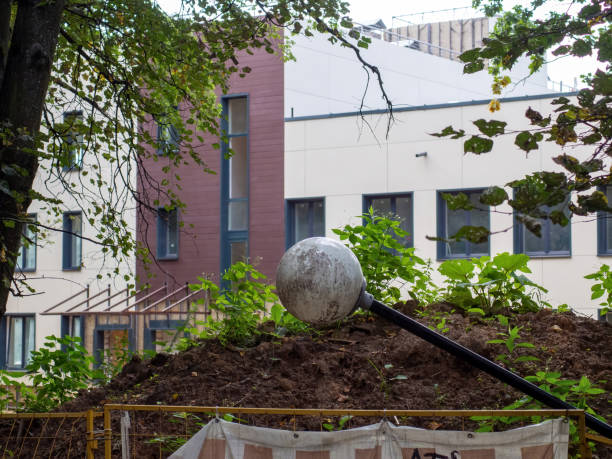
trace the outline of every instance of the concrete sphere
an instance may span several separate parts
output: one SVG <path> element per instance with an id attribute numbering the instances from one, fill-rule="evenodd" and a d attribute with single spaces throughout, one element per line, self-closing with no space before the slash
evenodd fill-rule
<path id="1" fill-rule="evenodd" d="M 288 250 L 281 259 L 277 269 L 276 282 L 279 298 L 286 309 L 294 316 L 313 325 L 330 324 L 346 316 L 355 308 L 364 284 L 364 279 L 360 265 L 353 252 L 337 240 L 321 237 L 315 237 L 300 241 Z"/>

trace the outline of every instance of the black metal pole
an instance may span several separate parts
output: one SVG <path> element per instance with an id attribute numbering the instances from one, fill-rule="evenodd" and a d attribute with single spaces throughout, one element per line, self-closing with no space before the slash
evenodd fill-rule
<path id="1" fill-rule="evenodd" d="M 469 363 L 473 366 L 504 382 L 552 408 L 559 409 L 577 409 L 574 406 L 554 396 L 512 372 L 500 366 L 480 355 L 464 347 L 450 339 L 434 331 L 405 315 L 374 299 L 369 310 L 410 332 L 443 350 Z M 586 425 L 595 431 L 608 438 L 612 438 L 612 427 L 589 414 L 585 412 Z"/>

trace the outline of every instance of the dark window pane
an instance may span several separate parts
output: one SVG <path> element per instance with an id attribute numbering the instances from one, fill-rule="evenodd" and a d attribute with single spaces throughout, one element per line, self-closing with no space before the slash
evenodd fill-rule
<path id="1" fill-rule="evenodd" d="M 400 221 L 400 227 L 409 234 L 405 243 L 406 245 L 411 246 L 413 245 L 412 224 L 412 196 L 407 196 L 403 197 L 396 197 L 396 214 Z"/>
<path id="2" fill-rule="evenodd" d="M 546 226 L 545 222 L 541 221 L 542 225 L 542 237 L 538 237 L 530 231 L 524 228 L 524 251 L 528 253 L 535 252 L 546 252 L 546 243 L 545 239 L 546 235 Z"/>
<path id="3" fill-rule="evenodd" d="M 168 219 L 167 242 L 167 255 L 178 255 L 178 213 L 175 209 L 169 213 Z"/>
<path id="4" fill-rule="evenodd" d="M 309 219 L 309 202 L 298 202 L 294 204 L 294 243 L 302 240 L 310 236 Z"/>
<path id="5" fill-rule="evenodd" d="M 313 231 L 311 236 L 325 236 L 324 215 L 324 206 L 323 201 L 315 201 L 313 204 Z"/>
<path id="6" fill-rule="evenodd" d="M 247 241 L 238 241 L 236 242 L 230 242 L 230 262 L 232 265 L 238 262 L 247 262 Z"/>
<path id="7" fill-rule="evenodd" d="M 605 242 L 607 251 L 612 251 L 612 213 L 607 212 L 603 212 L 603 216 L 601 217 L 605 219 Z M 608 205 L 611 206 L 612 204 L 612 186 L 606 186 L 605 191 L 608 201 Z"/>
<path id="8" fill-rule="evenodd" d="M 463 210 L 447 210 L 446 227 L 446 237 L 449 238 L 455 235 L 459 229 L 467 224 L 467 212 Z M 452 241 L 447 244 L 447 254 L 448 256 L 467 254 L 466 245 L 465 241 Z"/>
<path id="9" fill-rule="evenodd" d="M 391 198 L 375 198 L 371 200 L 371 206 L 374 210 L 374 214 L 381 217 L 386 217 L 388 218 L 393 216 L 392 211 L 391 202 Z"/>

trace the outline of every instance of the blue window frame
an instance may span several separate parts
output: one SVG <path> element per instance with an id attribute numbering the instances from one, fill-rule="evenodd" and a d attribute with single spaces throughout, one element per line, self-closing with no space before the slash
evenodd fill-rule
<path id="1" fill-rule="evenodd" d="M 73 111 L 64 113 L 64 122 L 67 127 L 66 133 L 64 136 L 63 146 L 66 157 L 65 158 L 63 166 L 63 171 L 76 171 L 81 169 L 84 155 L 85 145 L 82 132 L 83 132 L 83 115 L 81 111 Z"/>
<path id="2" fill-rule="evenodd" d="M 32 272 L 36 270 L 36 242 L 37 234 L 32 226 L 27 223 L 24 223 L 22 229 L 22 240 L 17 259 L 17 269 L 22 272 Z M 28 214 L 27 221 L 36 222 L 36 214 Z"/>
<path id="3" fill-rule="evenodd" d="M 2 342 L 5 344 L 5 351 L 1 356 L 1 361 L 2 367 L 11 370 L 17 370 L 24 369 L 30 361 L 30 355 L 31 351 L 35 350 L 35 315 L 7 315 L 2 318 L 2 325 L 0 333 Z"/>
<path id="4" fill-rule="evenodd" d="M 612 255 L 612 212 L 598 212 L 597 217 L 597 231 L 598 251 L 598 255 L 603 256 L 607 256 Z M 606 195 L 609 205 L 612 203 L 612 186 L 606 186 L 599 189 L 601 191 Z"/>
<path id="5" fill-rule="evenodd" d="M 248 97 L 243 94 L 222 97 L 223 116 L 221 122 L 221 126 L 226 138 L 221 147 L 221 261 L 220 272 L 224 273 L 230 265 L 238 261 L 244 261 L 248 260 L 249 220 L 249 110 Z"/>
<path id="6" fill-rule="evenodd" d="M 286 243 L 287 249 L 301 240 L 311 237 L 325 236 L 325 207 L 323 198 L 313 198 L 309 199 L 286 200 L 286 213 L 287 217 L 286 224 Z"/>
<path id="7" fill-rule="evenodd" d="M 157 260 L 176 260 L 179 256 L 179 217 L 177 209 L 168 210 L 164 208 L 158 209 L 157 222 Z"/>
<path id="8" fill-rule="evenodd" d="M 412 193 L 402 193 L 400 194 L 388 194 L 366 195 L 363 199 L 363 212 L 366 214 L 371 206 L 375 215 L 399 220 L 401 229 L 409 233 L 407 237 L 399 241 L 406 247 L 414 247 L 413 228 L 413 197 Z"/>
<path id="9" fill-rule="evenodd" d="M 461 227 L 466 226 L 481 226 L 490 230 L 490 213 L 489 206 L 480 203 L 479 198 L 484 189 L 469 189 L 463 190 L 437 191 L 437 236 L 443 239 L 447 239 L 456 234 Z M 447 242 L 443 241 L 437 241 L 437 259 L 467 258 L 478 257 L 489 255 L 490 251 L 490 245 L 489 240 L 481 243 L 475 243 L 465 240 Z M 447 203 L 443 196 L 445 194 L 456 195 L 460 193 L 465 194 L 475 208 L 471 210 L 452 210 L 448 208 Z"/>
<path id="10" fill-rule="evenodd" d="M 63 214 L 63 259 L 62 266 L 63 270 L 78 270 L 81 268 L 82 260 L 82 212 L 68 212 Z"/>
<path id="11" fill-rule="evenodd" d="M 517 220 L 515 214 L 515 221 L 513 226 L 514 240 L 514 252 L 527 254 L 531 257 L 567 257 L 571 256 L 571 223 L 564 227 L 560 225 L 552 223 L 549 218 L 542 218 L 538 219 L 541 225 L 541 238 L 526 229 L 525 225 Z M 548 215 L 554 208 L 544 207 L 543 210 Z M 558 208 L 562 207 L 566 204 L 560 204 Z"/>

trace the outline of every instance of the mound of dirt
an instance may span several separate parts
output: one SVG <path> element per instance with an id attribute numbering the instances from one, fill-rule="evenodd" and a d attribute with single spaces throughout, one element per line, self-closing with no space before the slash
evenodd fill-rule
<path id="1" fill-rule="evenodd" d="M 159 354 L 147 362 L 135 357 L 109 385 L 85 392 L 64 406 L 62 410 L 77 411 L 100 407 L 107 402 L 119 403 L 251 407 L 373 409 L 500 409 L 521 397 L 520 393 L 415 336 L 381 319 L 369 316 L 355 316 L 336 328 L 324 330 L 319 335 L 276 338 L 266 335 L 256 347 L 245 349 L 223 346 L 213 339 L 176 355 Z M 560 372 L 563 378 L 579 379 L 583 375 L 608 392 L 591 400 L 592 409 L 610 421 L 610 394 L 612 390 L 612 325 L 569 314 L 543 311 L 517 316 L 510 324 L 520 326 L 521 341 L 530 341 L 535 348 L 519 348 L 514 356 L 535 355 L 540 361 L 512 364 L 515 371 L 524 376 L 543 370 Z M 417 320 L 435 326 L 442 316 L 446 317 L 447 336 L 491 360 L 506 350 L 503 344 L 486 344 L 505 329 L 496 321 L 485 321 L 455 313 L 449 305 L 430 307 L 431 315 Z M 400 420 L 402 424 L 441 429 L 474 429 L 475 423 L 454 418 L 414 418 Z M 321 419 L 311 418 L 279 420 L 279 416 L 260 416 L 254 425 L 315 430 L 321 429 Z M 133 425 L 135 431 L 152 434 L 161 431 L 154 415 L 139 413 Z M 140 448 L 138 457 L 157 456 L 156 444 L 150 450 Z M 414 304 L 408 303 L 399 308 L 411 316 L 414 312 Z M 362 418 L 352 420 L 351 428 L 374 421 Z M 612 457 L 612 449 L 599 448 L 598 457 Z M 120 454 L 118 442 L 112 447 Z"/>

